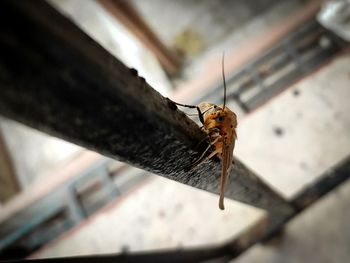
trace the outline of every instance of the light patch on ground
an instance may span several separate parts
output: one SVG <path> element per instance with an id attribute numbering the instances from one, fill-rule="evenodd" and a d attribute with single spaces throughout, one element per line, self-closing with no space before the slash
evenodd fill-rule
<path id="1" fill-rule="evenodd" d="M 283 262 L 288 263 L 310 262 L 311 263 L 348 262 L 350 257 L 350 252 L 349 248 L 350 240 L 350 230 L 349 226 L 350 214 L 350 182 L 349 180 L 339 188 L 307 210 L 290 223 L 287 228 L 279 243 L 275 243 L 275 245 L 257 245 L 248 251 L 236 260 L 231 261 L 237 263 L 258 263 L 262 262 L 277 263 Z"/>
<path id="2" fill-rule="evenodd" d="M 308 184 L 311 183 L 327 169 L 333 166 L 347 156 L 350 151 L 350 139 L 349 135 L 350 125 L 350 105 L 349 100 L 350 96 L 349 81 L 350 55 L 347 55 L 337 59 L 319 71 L 298 83 L 265 106 L 250 115 L 240 123 L 238 130 L 238 140 L 236 144 L 236 155 L 247 165 L 286 197 L 290 198 Z"/>
<path id="3" fill-rule="evenodd" d="M 260 210 L 226 199 L 226 211 L 218 210 L 218 196 L 204 191 L 196 190 L 190 187 L 162 178 L 156 177 L 127 197 L 123 202 L 119 202 L 111 209 L 106 210 L 95 217 L 79 228 L 79 231 L 74 231 L 56 241 L 34 256 L 39 258 L 91 254 L 114 253 L 120 252 L 126 249 L 130 251 L 143 251 L 148 250 L 218 244 L 230 240 L 246 227 L 252 226 L 264 218 L 264 213 Z"/>

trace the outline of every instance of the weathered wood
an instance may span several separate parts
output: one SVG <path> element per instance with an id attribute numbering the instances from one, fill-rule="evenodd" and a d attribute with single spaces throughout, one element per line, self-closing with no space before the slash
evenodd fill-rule
<path id="1" fill-rule="evenodd" d="M 129 70 L 69 22 L 53 10 L 44 2 L 23 2 L 0 2 L 0 113 L 52 134 L 96 150 L 171 179 L 213 192 L 217 193 L 220 164 L 218 160 L 213 160 L 209 163 L 200 165 L 192 170 L 188 171 L 189 166 L 201 150 L 194 147 L 203 135 L 197 126 L 146 84 L 133 70 Z M 236 256 L 256 242 L 281 229 L 284 223 L 349 177 L 349 158 L 342 165 L 331 170 L 314 185 L 306 189 L 292 202 L 296 209 L 292 208 L 263 182 L 238 161 L 232 172 L 227 192 L 228 197 L 266 209 L 270 214 L 269 226 L 239 237 L 231 243 L 229 255 Z M 221 247 L 218 255 L 227 254 L 227 245 L 224 252 Z"/>
<path id="2" fill-rule="evenodd" d="M 33 263 L 47 262 L 54 263 L 77 263 L 81 262 L 88 263 L 102 262 L 109 263 L 116 263 L 114 262 L 123 263 L 136 263 L 140 262 L 149 263 L 175 263 L 180 262 L 184 263 L 203 262 L 211 261 L 216 262 L 228 262 L 231 257 L 230 254 L 230 249 L 226 246 L 221 246 L 217 247 L 206 247 L 190 249 L 180 249 L 166 250 L 154 252 L 136 252 L 132 254 L 120 254 L 98 255 L 80 256 L 61 258 L 33 259 L 29 260 L 17 260 L 9 261 L 7 262 L 18 263 L 26 262 Z"/>
<path id="3" fill-rule="evenodd" d="M 4 204 L 4 203 L 8 201 L 17 194 L 20 190 L 20 186 L 18 180 L 17 180 L 15 171 L 12 162 L 9 152 L 5 144 L 5 142 L 2 135 L 1 128 L 0 130 L 0 185 L 0 203 Z"/>
<path id="4" fill-rule="evenodd" d="M 176 56 L 174 52 L 166 47 L 143 20 L 135 9 L 129 1 L 119 0 L 99 0 L 100 4 L 126 27 L 148 48 L 152 51 L 167 72 L 172 75 L 176 74 L 179 68 L 180 64 L 180 59 Z"/>
<path id="5" fill-rule="evenodd" d="M 297 209 L 301 211 L 311 205 L 332 190 L 345 181 L 349 179 L 350 175 L 350 156 L 348 156 L 335 166 L 330 168 L 313 184 L 308 186 L 302 191 L 293 198 L 292 203 Z"/>
<path id="6" fill-rule="evenodd" d="M 188 170 L 206 145 L 196 146 L 204 135 L 198 126 L 147 84 L 143 78 L 138 76 L 136 70 L 127 68 L 72 23 L 43 1 L 28 2 L 24 1 L 2 1 L 0 10 L 0 110 L 1 114 L 48 133 L 168 178 L 202 189 L 217 193 L 220 173 L 220 163 L 217 159 Z M 270 224 L 275 225 L 280 223 L 293 213 L 293 208 L 267 185 L 237 160 L 236 165 L 232 170 L 226 196 L 267 210 L 271 218 Z"/>

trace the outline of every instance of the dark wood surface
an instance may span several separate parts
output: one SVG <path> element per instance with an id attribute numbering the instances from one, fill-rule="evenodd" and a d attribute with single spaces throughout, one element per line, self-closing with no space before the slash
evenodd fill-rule
<path id="1" fill-rule="evenodd" d="M 220 170 L 220 161 L 216 159 L 189 169 L 206 145 L 197 146 L 204 135 L 196 124 L 177 109 L 156 91 L 133 69 L 129 69 L 84 33 L 74 24 L 43 1 L 31 2 L 22 1 L 16 2 L 1 2 L 0 49 L 0 114 L 16 120 L 40 130 L 165 177 L 202 189 L 217 193 Z M 268 210 L 272 216 L 284 216 L 291 213 L 293 209 L 267 185 L 237 160 L 227 189 L 227 197 Z"/>
<path id="2" fill-rule="evenodd" d="M 188 118 L 172 104 L 147 84 L 145 80 L 137 74 L 136 70 L 127 68 L 66 18 L 59 13 L 44 1 L 0 1 L 0 114 L 35 128 L 159 175 L 201 189 L 217 193 L 220 173 L 220 161 L 216 159 L 189 169 L 206 145 L 196 146 L 204 135 L 196 124 Z M 228 252 L 231 256 L 237 256 L 248 247 L 274 232 L 280 230 L 286 222 L 301 210 L 348 178 L 348 160 L 344 169 L 317 183 L 322 189 L 309 188 L 291 204 L 284 200 L 256 175 L 237 159 L 236 164 L 232 170 L 226 193 L 227 197 L 264 209 L 268 212 L 269 219 L 266 227 L 252 232 L 247 236 L 241 236 L 218 250 L 213 249 L 213 255 L 224 255 Z M 112 260 L 123 259 L 124 255 L 116 255 Z M 170 252 L 165 255 L 165 259 L 169 259 Z M 92 261 L 96 260 L 96 256 L 90 256 Z M 75 259 L 64 259 L 64 263 Z M 203 253 L 200 249 L 196 255 Z M 337 180 L 331 179 L 339 175 Z"/>

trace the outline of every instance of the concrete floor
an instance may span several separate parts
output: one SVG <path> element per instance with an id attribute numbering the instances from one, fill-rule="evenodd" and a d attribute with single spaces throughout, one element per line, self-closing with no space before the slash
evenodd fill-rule
<path id="1" fill-rule="evenodd" d="M 350 140 L 349 136 L 350 124 L 350 106 L 349 101 L 350 95 L 349 82 L 350 54 L 338 58 L 314 74 L 299 82 L 272 100 L 266 105 L 258 109 L 242 120 L 238 130 L 238 140 L 236 144 L 236 154 L 243 162 L 260 175 L 278 191 L 287 198 L 291 198 L 307 185 L 312 182 L 328 168 L 339 162 L 350 153 Z"/>
<path id="2" fill-rule="evenodd" d="M 79 227 L 70 231 L 34 255 L 39 258 L 93 254 L 113 253 L 125 251 L 139 251 L 210 245 L 226 242 L 245 228 L 255 224 L 264 218 L 264 212 L 228 199 L 225 203 L 226 209 L 223 213 L 217 207 L 217 196 L 208 192 L 197 190 L 185 185 L 162 178 L 154 176 L 151 180 L 130 194 L 121 201 L 117 201 L 106 209 L 95 216 Z"/>
<path id="3" fill-rule="evenodd" d="M 209 61 L 221 56 L 222 52 L 232 50 L 246 44 L 246 42 L 258 36 L 264 32 L 301 8 L 305 1 L 299 0 L 280 1 L 272 0 L 256 0 L 240 1 L 236 0 L 202 1 L 199 6 L 196 0 L 167 1 L 157 0 L 151 0 L 147 1 L 133 1 L 137 9 L 149 25 L 164 43 L 170 48 L 175 49 L 177 42 L 177 38 L 187 32 L 187 37 L 183 39 L 180 47 L 184 55 L 184 61 L 180 76 L 172 79 L 175 89 L 203 72 L 203 66 Z M 196 45 L 198 48 L 191 48 L 192 45 Z"/>
<path id="4" fill-rule="evenodd" d="M 163 248 L 200 245 L 222 241 L 229 238 L 231 234 L 237 234 L 237 230 L 248 223 L 254 222 L 253 218 L 260 213 L 247 207 L 240 207 L 237 203 L 227 202 L 228 208 L 223 216 L 211 207 L 216 205 L 216 198 L 205 192 L 194 194 L 192 189 L 180 189 L 189 187 L 171 185 L 175 182 L 165 182 L 165 179 L 157 178 L 149 184 L 136 192 L 133 196 L 118 206 L 113 207 L 94 218 L 87 224 L 56 241 L 34 256 L 42 258 L 59 256 L 109 253 L 128 250 L 132 251 Z M 288 263 L 301 262 L 317 262 L 321 263 L 340 262 L 346 262 L 350 256 L 350 229 L 348 225 L 350 217 L 350 182 L 348 182 L 307 210 L 289 224 L 282 238 L 272 244 L 254 246 L 237 259 L 232 261 L 241 263 L 250 262 L 284 262 Z M 167 204 L 167 208 L 162 208 L 162 204 L 151 205 L 148 201 L 154 191 L 162 196 L 163 202 Z M 209 220 L 198 220 L 198 216 L 206 216 Z M 196 200 L 187 202 L 185 197 L 192 197 Z M 159 192 L 160 187 L 168 189 Z M 245 218 L 249 218 L 247 222 L 243 222 Z M 202 206 L 205 202 L 209 206 Z M 176 201 L 173 196 L 177 196 Z"/>
<path id="5" fill-rule="evenodd" d="M 340 187 L 300 215 L 288 225 L 282 238 L 273 245 L 256 245 L 237 259 L 232 261 L 236 263 L 251 263 L 260 262 L 281 263 L 279 262 L 290 263 L 308 262 L 313 263 L 332 263 L 349 262 L 350 254 L 350 230 L 349 226 L 350 214 L 350 182 L 349 180 Z"/>
<path id="6" fill-rule="evenodd" d="M 0 117 L 0 128 L 1 130 L 12 160 L 17 177 L 22 191 L 28 188 L 33 184 L 48 176 L 65 165 L 80 153 L 82 148 L 54 137 L 48 135 L 11 120 Z"/>

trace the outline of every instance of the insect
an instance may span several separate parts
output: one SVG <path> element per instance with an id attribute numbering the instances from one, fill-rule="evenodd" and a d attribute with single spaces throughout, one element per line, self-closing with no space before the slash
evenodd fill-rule
<path id="1" fill-rule="evenodd" d="M 236 138 L 237 118 L 235 113 L 226 106 L 226 83 L 224 69 L 224 53 L 222 59 L 222 73 L 224 89 L 224 100 L 223 105 L 216 105 L 211 103 L 203 102 L 196 106 L 177 103 L 173 102 L 180 106 L 191 108 L 197 108 L 199 119 L 203 125 L 204 132 L 208 135 L 210 144 L 197 161 L 196 164 L 209 160 L 215 156 L 219 156 L 221 160 L 220 196 L 219 201 L 219 208 L 223 210 L 224 208 L 224 192 L 227 179 L 231 168 L 233 164 L 233 152 Z M 214 149 L 209 155 L 205 157 L 206 153 L 212 148 Z"/>

